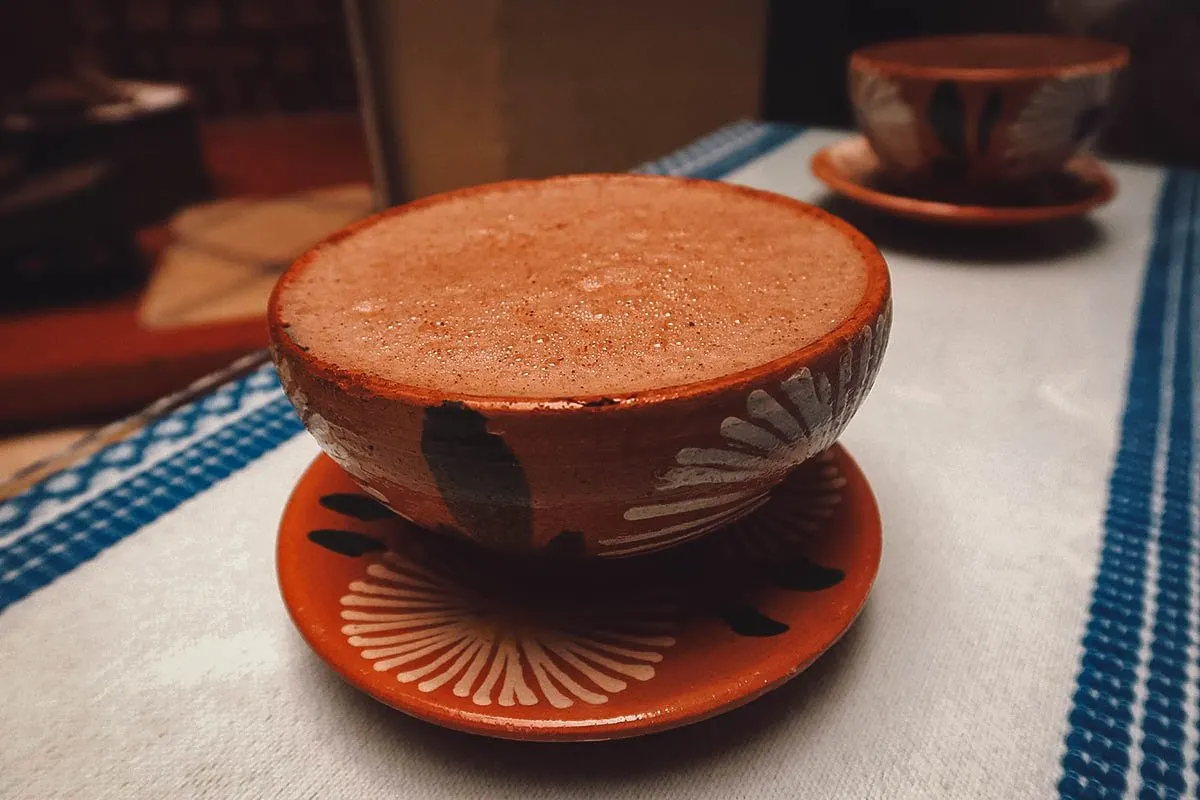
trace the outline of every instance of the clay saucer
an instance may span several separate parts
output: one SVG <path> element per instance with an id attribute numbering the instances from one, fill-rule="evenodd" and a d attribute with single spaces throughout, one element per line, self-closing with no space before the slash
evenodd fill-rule
<path id="1" fill-rule="evenodd" d="M 798 467 L 761 510 L 724 530 L 657 554 L 630 559 L 505 560 L 469 541 L 422 531 L 367 495 L 328 456 L 320 455 L 300 480 L 282 515 L 276 561 L 284 602 L 311 648 L 349 683 L 394 708 L 438 725 L 495 737 L 530 740 L 594 740 L 634 736 L 692 723 L 740 706 L 800 673 L 844 634 L 863 607 L 879 566 L 882 534 L 878 510 L 864 475 L 839 445 Z"/>
<path id="2" fill-rule="evenodd" d="M 1107 203 L 1116 195 L 1116 184 L 1102 162 L 1089 155 L 1075 156 L 1062 170 L 1022 182 L 976 189 L 969 187 L 939 187 L 928 182 L 904 187 L 885 174 L 878 158 L 864 136 L 858 135 L 822 149 L 811 160 L 812 173 L 833 191 L 860 203 L 886 213 L 921 221 L 964 226 L 1015 226 L 1075 217 Z"/>

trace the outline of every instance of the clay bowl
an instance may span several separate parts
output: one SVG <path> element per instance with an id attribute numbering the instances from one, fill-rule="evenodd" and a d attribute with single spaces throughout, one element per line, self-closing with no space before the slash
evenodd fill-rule
<path id="1" fill-rule="evenodd" d="M 797 466 L 832 445 L 871 388 L 887 342 L 891 318 L 890 285 L 886 262 L 864 235 L 832 215 L 789 198 L 722 184 L 722 192 L 752 192 L 821 219 L 842 232 L 863 255 L 868 268 L 864 297 L 850 315 L 830 333 L 805 348 L 762 365 L 704 382 L 621 395 L 529 399 L 462 395 L 394 384 L 317 359 L 290 338 L 280 292 L 322 245 L 300 258 L 281 278 L 269 302 L 268 317 L 273 354 L 285 392 L 322 449 L 366 491 L 400 515 L 429 530 L 464 536 L 502 552 L 627 557 L 665 548 L 712 531 L 763 506 L 771 490 Z M 354 225 L 325 241 L 336 241 L 381 219 L 439 199 L 435 197 L 392 209 Z"/>
<path id="2" fill-rule="evenodd" d="M 858 123 L 887 172 L 910 183 L 960 183 L 980 185 L 1023 180 L 1057 170 L 1091 141 L 1103 120 L 1117 76 L 1128 61 L 1128 50 L 1120 45 L 1080 37 L 988 34 L 903 40 L 863 47 L 851 56 L 848 76 L 850 97 Z"/>

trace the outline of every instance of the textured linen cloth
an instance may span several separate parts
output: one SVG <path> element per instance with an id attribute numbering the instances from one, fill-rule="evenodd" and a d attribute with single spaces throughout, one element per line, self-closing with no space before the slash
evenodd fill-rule
<path id="1" fill-rule="evenodd" d="M 983 233 L 901 225 L 836 205 L 879 243 L 894 279 L 894 330 L 876 387 L 842 439 L 874 486 L 884 523 L 883 563 L 868 607 L 842 643 L 791 683 L 742 709 L 693 726 L 636 740 L 564 745 L 501 742 L 443 730 L 384 707 L 339 680 L 301 641 L 282 606 L 273 569 L 276 526 L 288 493 L 318 451 L 283 399 L 269 365 L 219 388 L 0 507 L 0 797 L 387 797 L 986 798 L 1176 796 L 1196 793 L 1197 726 L 1195 392 L 1197 289 L 1193 273 L 1198 180 L 1191 174 L 1114 164 L 1120 190 L 1114 202 L 1086 219 L 1037 230 Z M 827 198 L 807 169 L 811 155 L 845 134 L 742 122 L 643 170 L 718 177 L 818 202 Z"/>

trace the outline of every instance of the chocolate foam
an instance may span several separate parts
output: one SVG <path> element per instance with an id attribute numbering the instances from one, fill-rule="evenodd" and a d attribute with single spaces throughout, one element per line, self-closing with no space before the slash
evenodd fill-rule
<path id="1" fill-rule="evenodd" d="M 584 176 L 498 185 L 429 201 L 381 218 L 319 249 L 291 273 L 277 297 L 279 317 L 293 340 L 327 363 L 408 386 L 461 394 L 535 399 L 620 394 L 699 382 L 757 366 L 795 351 L 826 335 L 850 315 L 863 296 L 868 278 L 865 259 L 848 235 L 794 202 L 717 183 L 675 181 L 637 176 Z"/>

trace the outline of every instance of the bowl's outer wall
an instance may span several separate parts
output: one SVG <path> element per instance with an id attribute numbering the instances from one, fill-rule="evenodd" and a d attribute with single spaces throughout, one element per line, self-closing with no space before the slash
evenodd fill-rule
<path id="1" fill-rule="evenodd" d="M 833 443 L 869 391 L 886 345 L 891 319 L 890 289 L 885 286 L 881 302 L 857 330 L 827 343 L 814 359 L 771 366 L 718 390 L 641 402 L 637 398 L 545 408 L 488 406 L 482 411 L 468 402 L 446 401 L 433 406 L 381 396 L 362 384 L 317 373 L 294 346 L 282 346 L 273 327 L 273 352 L 285 392 L 322 448 L 369 492 L 406 518 L 428 529 L 452 529 L 492 547 L 508 550 L 567 549 L 577 553 L 627 555 L 674 543 L 714 526 L 754 509 L 757 499 L 798 464 Z"/>
<path id="2" fill-rule="evenodd" d="M 1118 71 L 1066 73 L 1055 78 L 1010 76 L 996 79 L 958 80 L 888 74 L 852 62 L 848 74 L 849 92 L 857 123 L 888 171 L 908 179 L 979 184 L 1028 178 L 1058 169 L 1090 142 L 1104 119 Z"/>

